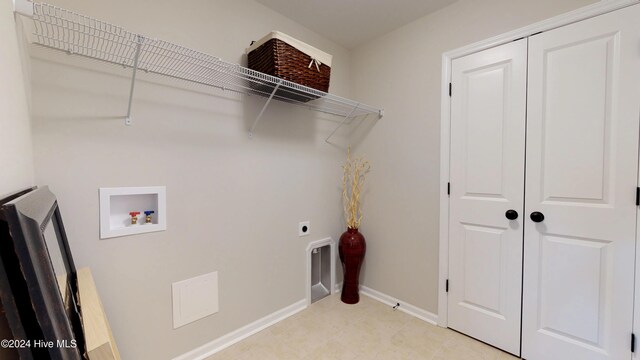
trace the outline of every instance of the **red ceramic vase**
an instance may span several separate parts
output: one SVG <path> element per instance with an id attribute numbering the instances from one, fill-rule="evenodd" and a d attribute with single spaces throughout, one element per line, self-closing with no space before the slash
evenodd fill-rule
<path id="1" fill-rule="evenodd" d="M 339 254 L 343 269 L 344 277 L 341 298 L 342 302 L 349 304 L 355 304 L 359 302 L 359 274 L 366 250 L 366 244 L 364 236 L 356 229 L 348 228 L 348 230 L 341 235 L 339 242 Z"/>

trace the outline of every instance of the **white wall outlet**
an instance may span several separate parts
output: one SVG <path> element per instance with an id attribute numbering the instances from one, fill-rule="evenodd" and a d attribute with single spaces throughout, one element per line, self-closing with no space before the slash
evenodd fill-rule
<path id="1" fill-rule="evenodd" d="M 305 236 L 310 234 L 310 221 L 303 221 L 305 222 L 300 222 L 299 225 L 298 230 L 299 228 L 299 236 Z"/>

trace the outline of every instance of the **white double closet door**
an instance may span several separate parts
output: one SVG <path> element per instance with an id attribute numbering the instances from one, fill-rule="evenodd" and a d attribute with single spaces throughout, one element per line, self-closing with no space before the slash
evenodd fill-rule
<path id="1" fill-rule="evenodd" d="M 576 359 L 582 360 L 631 359 L 630 339 L 632 331 L 636 229 L 640 93 L 640 4 L 454 60 L 452 66 L 451 126 L 448 326 L 504 350 L 531 360 Z"/>

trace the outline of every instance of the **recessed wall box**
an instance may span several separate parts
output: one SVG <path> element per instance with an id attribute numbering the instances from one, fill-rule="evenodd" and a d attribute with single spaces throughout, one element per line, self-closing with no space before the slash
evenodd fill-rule
<path id="1" fill-rule="evenodd" d="M 100 188 L 100 238 L 105 239 L 115 237 L 166 230 L 166 188 L 163 186 L 155 186 L 153 187 L 134 187 Z M 151 215 L 151 221 L 147 223 L 145 219 L 139 219 L 136 224 L 132 224 L 132 218 L 130 214 L 136 212 L 140 213 L 145 212 L 154 211 Z"/>

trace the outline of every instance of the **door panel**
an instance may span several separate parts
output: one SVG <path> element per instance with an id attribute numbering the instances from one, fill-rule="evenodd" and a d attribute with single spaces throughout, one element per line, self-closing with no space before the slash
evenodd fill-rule
<path id="1" fill-rule="evenodd" d="M 629 342 L 632 325 L 636 212 L 635 194 L 638 165 L 638 152 L 640 81 L 640 5 L 625 9 L 533 36 L 529 41 L 529 69 L 527 123 L 526 204 L 523 299 L 522 356 L 530 360 L 577 359 L 585 360 L 627 359 L 631 357 Z M 536 223 L 528 218 L 533 211 L 544 213 L 544 221 Z"/>
<path id="2" fill-rule="evenodd" d="M 465 184 L 466 196 L 490 197 L 504 199 L 502 192 L 502 180 L 504 164 L 502 158 L 504 147 L 502 136 L 505 117 L 504 111 L 505 75 L 510 69 L 510 62 L 503 62 L 487 68 L 467 71 L 464 77 L 466 88 L 462 90 L 467 96 L 462 116 L 466 118 L 466 129 L 468 133 L 474 135 L 466 137 L 466 173 Z"/>
<path id="3" fill-rule="evenodd" d="M 611 169 L 611 106 L 612 100 L 611 81 L 613 77 L 613 64 L 615 44 L 615 33 L 577 41 L 551 49 L 547 49 L 544 58 L 546 68 L 543 74 L 545 85 L 543 98 L 546 108 L 542 118 L 543 160 L 544 199 L 553 201 L 606 203 Z M 565 172 L 591 174 L 578 182 L 572 176 L 565 176 Z"/>
<path id="4" fill-rule="evenodd" d="M 500 306 L 501 300 L 499 291 L 501 280 L 501 263 L 500 259 L 504 256 L 503 252 L 505 239 L 505 229 L 485 227 L 467 224 L 463 224 L 465 229 L 464 250 L 464 280 L 463 287 L 464 297 L 460 305 L 482 312 L 487 315 L 504 319 Z M 495 290 L 487 292 L 487 288 Z"/>
<path id="5" fill-rule="evenodd" d="M 522 254 L 522 219 L 524 191 L 524 149 L 526 101 L 526 64 L 527 44 L 525 39 L 458 59 L 452 61 L 452 79 L 453 87 L 451 125 L 451 191 L 450 211 L 448 325 L 452 328 L 512 353 L 520 354 L 520 338 Z M 504 213 L 510 209 L 516 210 L 521 216 L 515 220 L 508 220 Z"/>
<path id="6" fill-rule="evenodd" d="M 608 267 L 609 243 L 587 239 L 581 239 L 559 236 L 542 236 L 541 276 L 540 283 L 545 285 L 546 291 L 541 294 L 540 304 L 542 308 L 540 312 L 540 320 L 541 328 L 548 332 L 563 336 L 568 336 L 587 343 L 597 344 L 601 326 L 605 323 L 603 306 L 600 289 L 606 289 L 608 284 L 604 270 Z"/>

